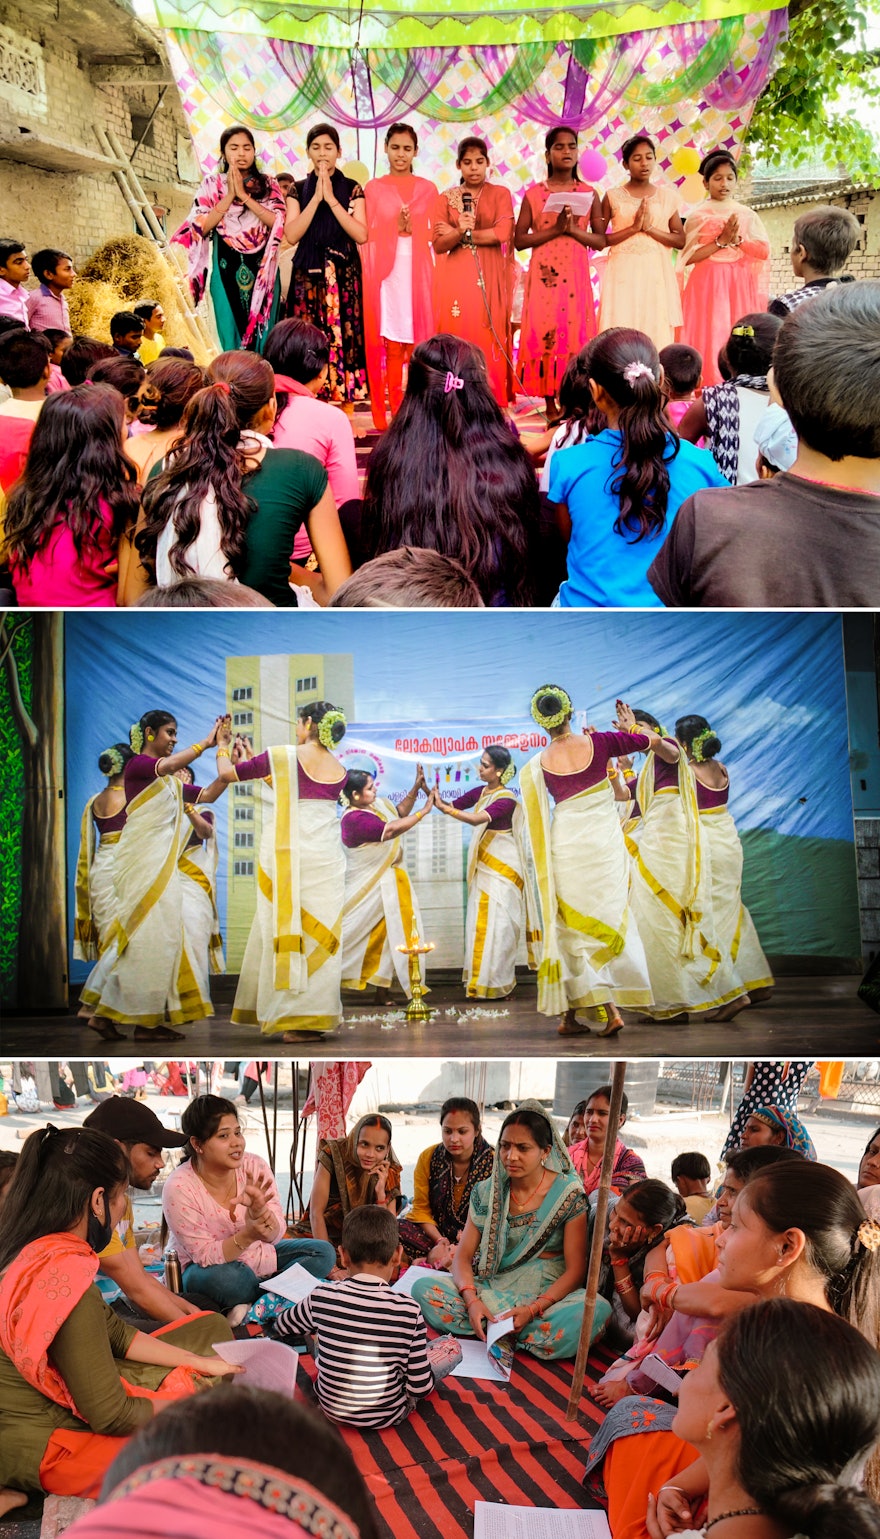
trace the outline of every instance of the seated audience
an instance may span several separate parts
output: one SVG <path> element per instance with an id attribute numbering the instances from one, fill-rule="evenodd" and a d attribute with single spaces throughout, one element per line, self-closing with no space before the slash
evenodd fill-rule
<path id="1" fill-rule="evenodd" d="M 64 379 L 70 387 L 83 384 L 92 366 L 99 362 L 119 356 L 113 347 L 90 337 L 79 336 L 74 338 L 71 346 L 64 352 L 59 366 Z"/>
<path id="2" fill-rule="evenodd" d="M 864 282 L 832 288 L 793 311 L 780 330 L 773 353 L 774 381 L 798 438 L 798 455 L 793 467 L 769 480 L 726 492 L 702 491 L 686 501 L 648 576 L 662 602 L 672 607 L 735 607 L 874 608 L 880 581 L 880 423 L 874 404 L 880 395 L 880 353 L 874 341 L 880 327 L 880 283 Z"/>
<path id="3" fill-rule="evenodd" d="M 400 1177 L 402 1168 L 392 1148 L 392 1127 L 387 1118 L 378 1114 L 368 1114 L 361 1118 L 348 1136 L 323 1140 L 319 1144 L 317 1165 L 310 1195 L 308 1221 L 301 1226 L 308 1229 L 312 1235 L 337 1247 L 341 1241 L 344 1218 L 352 1210 L 367 1205 L 388 1206 L 396 1213 L 401 1201 Z M 342 1266 L 329 1275 L 338 1277 L 346 1275 Z"/>
<path id="4" fill-rule="evenodd" d="M 281 1338 L 313 1331 L 316 1335 L 317 1398 L 325 1415 L 332 1420 L 363 1428 L 389 1427 L 401 1422 L 461 1359 L 461 1349 L 441 1339 L 428 1347 L 426 1328 L 418 1304 L 410 1296 L 393 1292 L 390 1285 L 396 1277 L 404 1256 L 395 1216 L 386 1208 L 368 1204 L 347 1214 L 342 1227 L 341 1258 L 348 1275 L 344 1280 L 319 1285 L 303 1301 L 277 1315 L 273 1331 Z M 364 1341 L 371 1343 L 369 1353 L 362 1350 Z"/>
<path id="5" fill-rule="evenodd" d="M 35 426 L 23 474 L 8 494 L 4 523 L 4 556 L 9 565 L 18 604 L 39 607 L 111 607 L 116 605 L 119 543 L 135 520 L 138 502 L 134 469 L 123 450 L 124 403 L 120 394 L 109 385 L 87 384 L 48 397 Z"/>
<path id="6" fill-rule="evenodd" d="M 84 1126 L 105 1134 L 117 1143 L 128 1161 L 128 1187 L 149 1192 L 164 1167 L 166 1149 L 179 1149 L 187 1142 L 184 1133 L 164 1127 L 153 1111 L 139 1101 L 123 1096 L 110 1096 L 84 1118 Z M 99 1254 L 100 1270 L 119 1287 L 134 1312 L 158 1323 L 174 1321 L 200 1312 L 200 1306 L 169 1290 L 162 1281 L 145 1271 L 135 1240 L 133 1210 L 130 1195 L 126 1194 L 124 1211 L 107 1246 Z"/>
<path id="7" fill-rule="evenodd" d="M 110 321 L 110 334 L 113 347 L 116 353 L 123 357 L 134 357 L 141 346 L 144 334 L 144 322 L 140 316 L 130 311 L 123 311 L 115 314 Z"/>
<path id="8" fill-rule="evenodd" d="M 47 327 L 37 334 L 46 338 L 51 348 L 50 359 L 50 378 L 47 387 L 47 394 L 70 388 L 61 370 L 60 365 L 65 354 L 72 345 L 74 340 L 72 335 L 56 328 Z"/>
<path id="9" fill-rule="evenodd" d="M 58 1130 L 50 1125 L 28 1136 L 4 1204 L 0 1241 L 0 1486 L 21 1492 L 96 1497 L 104 1475 L 126 1437 L 152 1419 L 157 1407 L 195 1392 L 208 1380 L 239 1371 L 213 1354 L 213 1344 L 232 1339 L 227 1322 L 211 1314 L 168 1325 L 161 1337 L 140 1334 L 104 1304 L 94 1282 L 102 1251 L 125 1210 L 128 1167 L 124 1152 L 107 1136 L 87 1129 Z"/>
<path id="10" fill-rule="evenodd" d="M 599 1290 L 612 1306 L 609 1328 L 616 1338 L 632 1343 L 640 1310 L 640 1295 L 649 1253 L 661 1242 L 665 1245 L 671 1234 L 681 1228 L 686 1240 L 690 1240 L 693 1228 L 681 1197 L 662 1182 L 653 1178 L 633 1182 L 610 1211 Z"/>
<path id="11" fill-rule="evenodd" d="M 23 471 L 35 425 L 45 401 L 49 379 L 49 348 L 44 339 L 19 327 L 0 335 L 0 380 L 10 388 L 10 398 L 0 404 L 0 491 L 7 492 Z"/>
<path id="12" fill-rule="evenodd" d="M 804 280 L 802 287 L 773 299 L 768 306 L 769 312 L 784 319 L 800 305 L 838 283 L 852 283 L 854 275 L 841 273 L 860 239 L 861 228 L 857 219 L 849 210 L 832 206 L 820 206 L 800 215 L 795 222 L 790 249 L 791 263 L 795 276 Z"/>
<path id="13" fill-rule="evenodd" d="M 353 522 L 356 529 L 360 521 L 360 488 L 353 430 L 348 415 L 318 397 L 329 377 L 330 342 L 326 333 L 304 319 L 283 320 L 270 330 L 262 353 L 274 370 L 277 413 L 272 439 L 275 447 L 296 449 L 314 456 L 327 471 L 330 486 L 344 530 Z M 293 555 L 295 562 L 308 560 L 312 550 L 307 531 L 301 527 L 294 542 Z"/>
<path id="14" fill-rule="evenodd" d="M 744 316 L 733 327 L 724 349 L 729 375 L 722 383 L 706 387 L 684 416 L 680 426 L 681 436 L 692 442 L 705 441 L 727 482 L 736 486 L 757 480 L 755 445 L 756 434 L 769 405 L 768 375 L 772 362 L 774 345 L 781 325 L 777 317 L 757 312 Z"/>
<path id="15" fill-rule="evenodd" d="M 343 608 L 485 608 L 478 586 L 460 563 L 435 551 L 404 546 L 367 562 L 342 583 L 330 600 L 328 607 Z"/>
<path id="16" fill-rule="evenodd" d="M 672 1161 L 671 1174 L 672 1181 L 683 1200 L 689 1217 L 697 1224 L 701 1224 L 714 1205 L 714 1198 L 707 1187 L 712 1173 L 709 1161 L 701 1152 L 682 1152 Z"/>
<path id="17" fill-rule="evenodd" d="M 49 329 L 55 329 L 66 335 L 71 335 L 70 315 L 66 295 L 77 279 L 72 259 L 67 252 L 47 247 L 36 252 L 31 259 L 31 271 L 38 280 L 38 288 L 28 294 L 28 323 L 32 331 L 45 333 Z"/>
<path id="18" fill-rule="evenodd" d="M 261 1284 L 296 1262 L 319 1279 L 327 1276 L 336 1261 L 333 1247 L 319 1239 L 285 1239 L 285 1218 L 271 1169 L 261 1157 L 247 1152 L 235 1105 L 219 1096 L 197 1096 L 182 1113 L 181 1128 L 186 1137 L 183 1162 L 172 1172 L 163 1189 L 163 1212 L 173 1246 L 179 1258 L 184 1288 L 212 1300 L 222 1310 L 231 1311 L 236 1323 L 260 1297 Z"/>
<path id="19" fill-rule="evenodd" d="M 546 494 L 549 490 L 550 467 L 554 455 L 562 448 L 574 447 L 589 438 L 595 437 L 606 428 L 606 419 L 597 407 L 589 386 L 592 352 L 595 339 L 591 339 L 579 353 L 568 362 L 560 386 L 559 398 L 562 421 L 551 434 L 539 480 L 540 491 Z"/>
<path id="20" fill-rule="evenodd" d="M 684 499 L 699 487 L 724 485 L 710 454 L 678 439 L 665 417 L 660 362 L 654 343 L 642 332 L 616 327 L 599 335 L 590 345 L 588 390 L 607 424 L 599 434 L 554 454 L 549 481 L 549 498 L 559 506 L 561 524 L 568 533 L 567 576 L 558 593 L 560 607 L 657 606 L 646 573 Z"/>
<path id="21" fill-rule="evenodd" d="M 583 1142 L 586 1138 L 585 1114 L 588 1102 L 584 1099 L 576 1103 L 562 1136 L 562 1140 L 570 1154 L 573 1146 Z"/>
<path id="22" fill-rule="evenodd" d="M 271 601 L 255 590 L 242 584 L 212 579 L 192 577 L 161 587 L 147 588 L 136 601 L 133 607 L 145 609 L 171 608 L 175 609 L 216 608 L 275 608 Z"/>
<path id="23" fill-rule="evenodd" d="M 118 355 L 112 358 L 101 360 L 91 366 L 86 375 L 87 383 L 111 385 L 121 396 L 125 404 L 125 417 L 127 436 L 131 436 L 133 427 L 138 423 L 141 401 L 141 393 L 145 378 L 145 369 L 136 357 Z"/>
<path id="24" fill-rule="evenodd" d="M 469 1098 L 452 1097 L 443 1104 L 440 1114 L 441 1142 L 430 1146 L 419 1155 L 414 1172 L 414 1200 L 406 1219 L 407 1226 L 419 1226 L 431 1264 L 448 1268 L 467 1219 L 471 1195 L 475 1185 L 491 1176 L 494 1152 L 482 1135 L 479 1107 Z"/>
<path id="25" fill-rule="evenodd" d="M 163 351 L 165 345 L 163 333 L 165 318 L 163 307 L 158 301 L 149 299 L 137 303 L 133 308 L 133 314 L 143 322 L 143 337 L 138 350 L 138 357 L 145 367 L 155 361 Z"/>
<path id="26" fill-rule="evenodd" d="M 476 581 L 486 605 L 518 606 L 550 601 L 549 585 L 541 539 L 539 494 L 530 459 L 492 395 L 486 376 L 483 355 L 473 344 L 443 333 L 413 348 L 403 405 L 370 455 L 364 494 L 362 541 L 367 558 L 406 546 L 433 549 L 460 562 Z"/>
<path id="27" fill-rule="evenodd" d="M 696 349 L 686 344 L 674 343 L 660 349 L 659 358 L 663 370 L 665 389 L 667 396 L 665 411 L 674 428 L 678 429 L 702 382 L 702 356 Z"/>
<path id="28" fill-rule="evenodd" d="M 248 352 L 222 353 L 207 369 L 208 386 L 192 395 L 185 408 L 180 439 L 161 471 L 154 467 L 143 496 L 143 510 L 135 543 L 140 561 L 128 564 L 123 601 L 132 604 L 151 580 L 162 586 L 187 576 L 239 580 L 261 593 L 279 607 L 296 607 L 296 596 L 291 586 L 290 558 L 296 533 L 305 521 L 323 576 L 317 592 L 325 601 L 352 569 L 325 469 L 311 456 L 295 450 L 274 448 L 268 436 L 275 424 L 275 377 L 267 361 Z"/>
<path id="29" fill-rule="evenodd" d="M 153 424 L 150 430 L 132 439 L 125 449 L 129 457 L 137 466 L 139 483 L 145 484 L 155 466 L 161 465 L 173 443 L 182 433 L 181 422 L 186 405 L 195 393 L 206 384 L 204 371 L 199 365 L 164 355 L 147 366 L 146 381 L 155 398 Z"/>
<path id="30" fill-rule="evenodd" d="M 467 1223 L 452 1263 L 452 1275 L 417 1281 L 412 1292 L 430 1326 L 457 1335 L 485 1339 L 486 1324 L 509 1314 L 518 1348 L 545 1359 L 574 1357 L 583 1317 L 587 1243 L 586 1202 L 580 1181 L 557 1132 L 538 1103 L 528 1102 L 509 1114 L 502 1125 L 491 1177 L 474 1188 Z M 603 1334 L 612 1310 L 606 1299 L 600 1298 L 596 1305 L 593 1339 Z"/>
<path id="31" fill-rule="evenodd" d="M 574 1169 L 581 1177 L 584 1189 L 594 1207 L 600 1181 L 602 1162 L 606 1143 L 611 1099 L 611 1085 L 605 1085 L 597 1088 L 582 1105 L 584 1133 L 582 1140 L 571 1145 L 569 1152 Z M 618 1136 L 616 1140 L 610 1190 L 617 1195 L 625 1191 L 632 1182 L 647 1178 L 643 1161 L 632 1149 L 628 1148 Z M 628 1098 L 623 1092 L 619 1122 L 619 1130 L 625 1125 L 628 1109 Z"/>
<path id="32" fill-rule="evenodd" d="M 778 1146 L 788 1148 L 805 1158 L 815 1160 L 817 1156 L 813 1142 L 803 1122 L 792 1112 L 783 1112 L 779 1107 L 759 1106 L 751 1111 L 743 1128 L 740 1140 L 740 1148 L 747 1149 L 763 1146 Z"/>
<path id="33" fill-rule="evenodd" d="M 880 1128 L 870 1138 L 860 1162 L 856 1183 L 859 1191 L 860 1198 L 870 1218 L 880 1219 Z"/>

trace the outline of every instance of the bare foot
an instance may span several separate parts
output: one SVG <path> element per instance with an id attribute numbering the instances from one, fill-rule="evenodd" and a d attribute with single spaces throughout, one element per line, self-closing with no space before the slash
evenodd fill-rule
<path id="1" fill-rule="evenodd" d="M 0 1487 L 0 1519 L 12 1510 L 26 1506 L 28 1502 L 28 1497 L 25 1493 L 16 1491 L 9 1488 Z"/>
<path id="2" fill-rule="evenodd" d="M 598 1385 L 591 1393 L 592 1398 L 606 1409 L 610 1409 L 624 1398 L 631 1396 L 633 1392 L 625 1380 L 620 1380 Z"/>
<path id="3" fill-rule="evenodd" d="M 288 1031 L 283 1034 L 281 1038 L 282 1042 L 289 1044 L 294 1043 L 309 1043 L 313 1044 L 320 1040 L 333 1034 L 329 1032 L 307 1031 Z"/>
<path id="4" fill-rule="evenodd" d="M 774 991 L 774 986 L 770 985 L 765 987 L 749 991 L 749 999 L 752 1006 L 759 1004 L 765 1003 L 772 998 Z"/>
<path id="5" fill-rule="evenodd" d="M 154 1042 L 159 1041 L 164 1042 L 181 1041 L 185 1040 L 185 1034 L 175 1031 L 168 1027 L 149 1028 L 138 1026 L 134 1032 L 134 1040 L 140 1042 Z"/>
<path id="6" fill-rule="evenodd" d="M 750 1005 L 750 996 L 746 993 L 731 1001 L 712 1014 L 709 1018 L 714 1021 L 719 1023 L 731 1021 L 742 1011 Z"/>
<path id="7" fill-rule="evenodd" d="M 562 1017 L 558 1029 L 558 1036 L 573 1036 L 590 1035 L 590 1027 L 577 1021 L 575 1010 L 567 1010 Z"/>
<path id="8" fill-rule="evenodd" d="M 598 1037 L 606 1038 L 614 1036 L 624 1028 L 624 1021 L 617 1007 L 609 1001 L 605 1007 L 609 1018 L 607 1023 L 601 1031 L 597 1032 Z"/>
<path id="9" fill-rule="evenodd" d="M 103 1018 L 93 1016 L 88 1019 L 88 1028 L 104 1041 L 120 1041 L 125 1040 L 124 1035 L 118 1031 L 114 1023 Z"/>

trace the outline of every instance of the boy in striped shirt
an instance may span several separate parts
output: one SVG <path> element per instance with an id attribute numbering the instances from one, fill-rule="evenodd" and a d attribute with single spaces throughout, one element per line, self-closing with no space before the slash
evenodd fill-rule
<path id="1" fill-rule="evenodd" d="M 319 1284 L 304 1300 L 275 1317 L 274 1334 L 281 1337 L 315 1331 L 317 1338 L 317 1398 L 327 1418 L 362 1428 L 385 1428 L 404 1420 L 414 1408 L 461 1359 L 461 1348 L 448 1337 L 428 1344 L 425 1322 L 413 1297 L 394 1292 L 390 1285 L 403 1259 L 396 1217 L 384 1207 L 369 1205 L 352 1210 L 344 1219 L 340 1250 L 349 1275 L 344 1281 Z"/>

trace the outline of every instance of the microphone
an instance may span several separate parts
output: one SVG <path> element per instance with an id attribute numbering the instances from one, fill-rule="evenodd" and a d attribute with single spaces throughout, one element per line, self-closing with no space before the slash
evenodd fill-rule
<path id="1" fill-rule="evenodd" d="M 474 206 L 473 196 L 471 192 L 465 191 L 462 196 L 463 213 L 472 215 Z"/>

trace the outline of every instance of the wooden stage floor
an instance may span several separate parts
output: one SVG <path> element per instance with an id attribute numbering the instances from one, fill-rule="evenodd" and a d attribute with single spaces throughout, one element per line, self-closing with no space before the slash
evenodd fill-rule
<path id="1" fill-rule="evenodd" d="M 379 1012 L 369 1004 L 345 1002 L 345 1024 L 329 1036 L 293 1046 L 231 1023 L 230 1016 L 235 980 L 229 976 L 215 982 L 215 1018 L 186 1028 L 186 1041 L 176 1050 L 194 1058 L 250 1058 L 260 1045 L 272 1057 L 378 1058 L 432 1056 L 446 1058 L 597 1057 L 656 1058 L 874 1057 L 880 1045 L 880 1019 L 857 998 L 858 976 L 797 976 L 779 977 L 772 1002 L 743 1011 L 732 1023 L 718 1025 L 695 1018 L 688 1026 L 636 1023 L 630 1015 L 623 1033 L 604 1041 L 593 1035 L 559 1038 L 554 1020 L 537 1015 L 535 984 L 525 980 L 512 1000 L 476 1008 L 462 1000 L 460 985 L 440 984 L 432 989 L 427 1003 L 436 1011 L 430 1023 L 407 1025 L 400 1010 Z M 0 1026 L 3 1059 L 113 1057 L 131 1050 L 122 1043 L 105 1045 L 71 1014 L 8 1016 Z"/>

